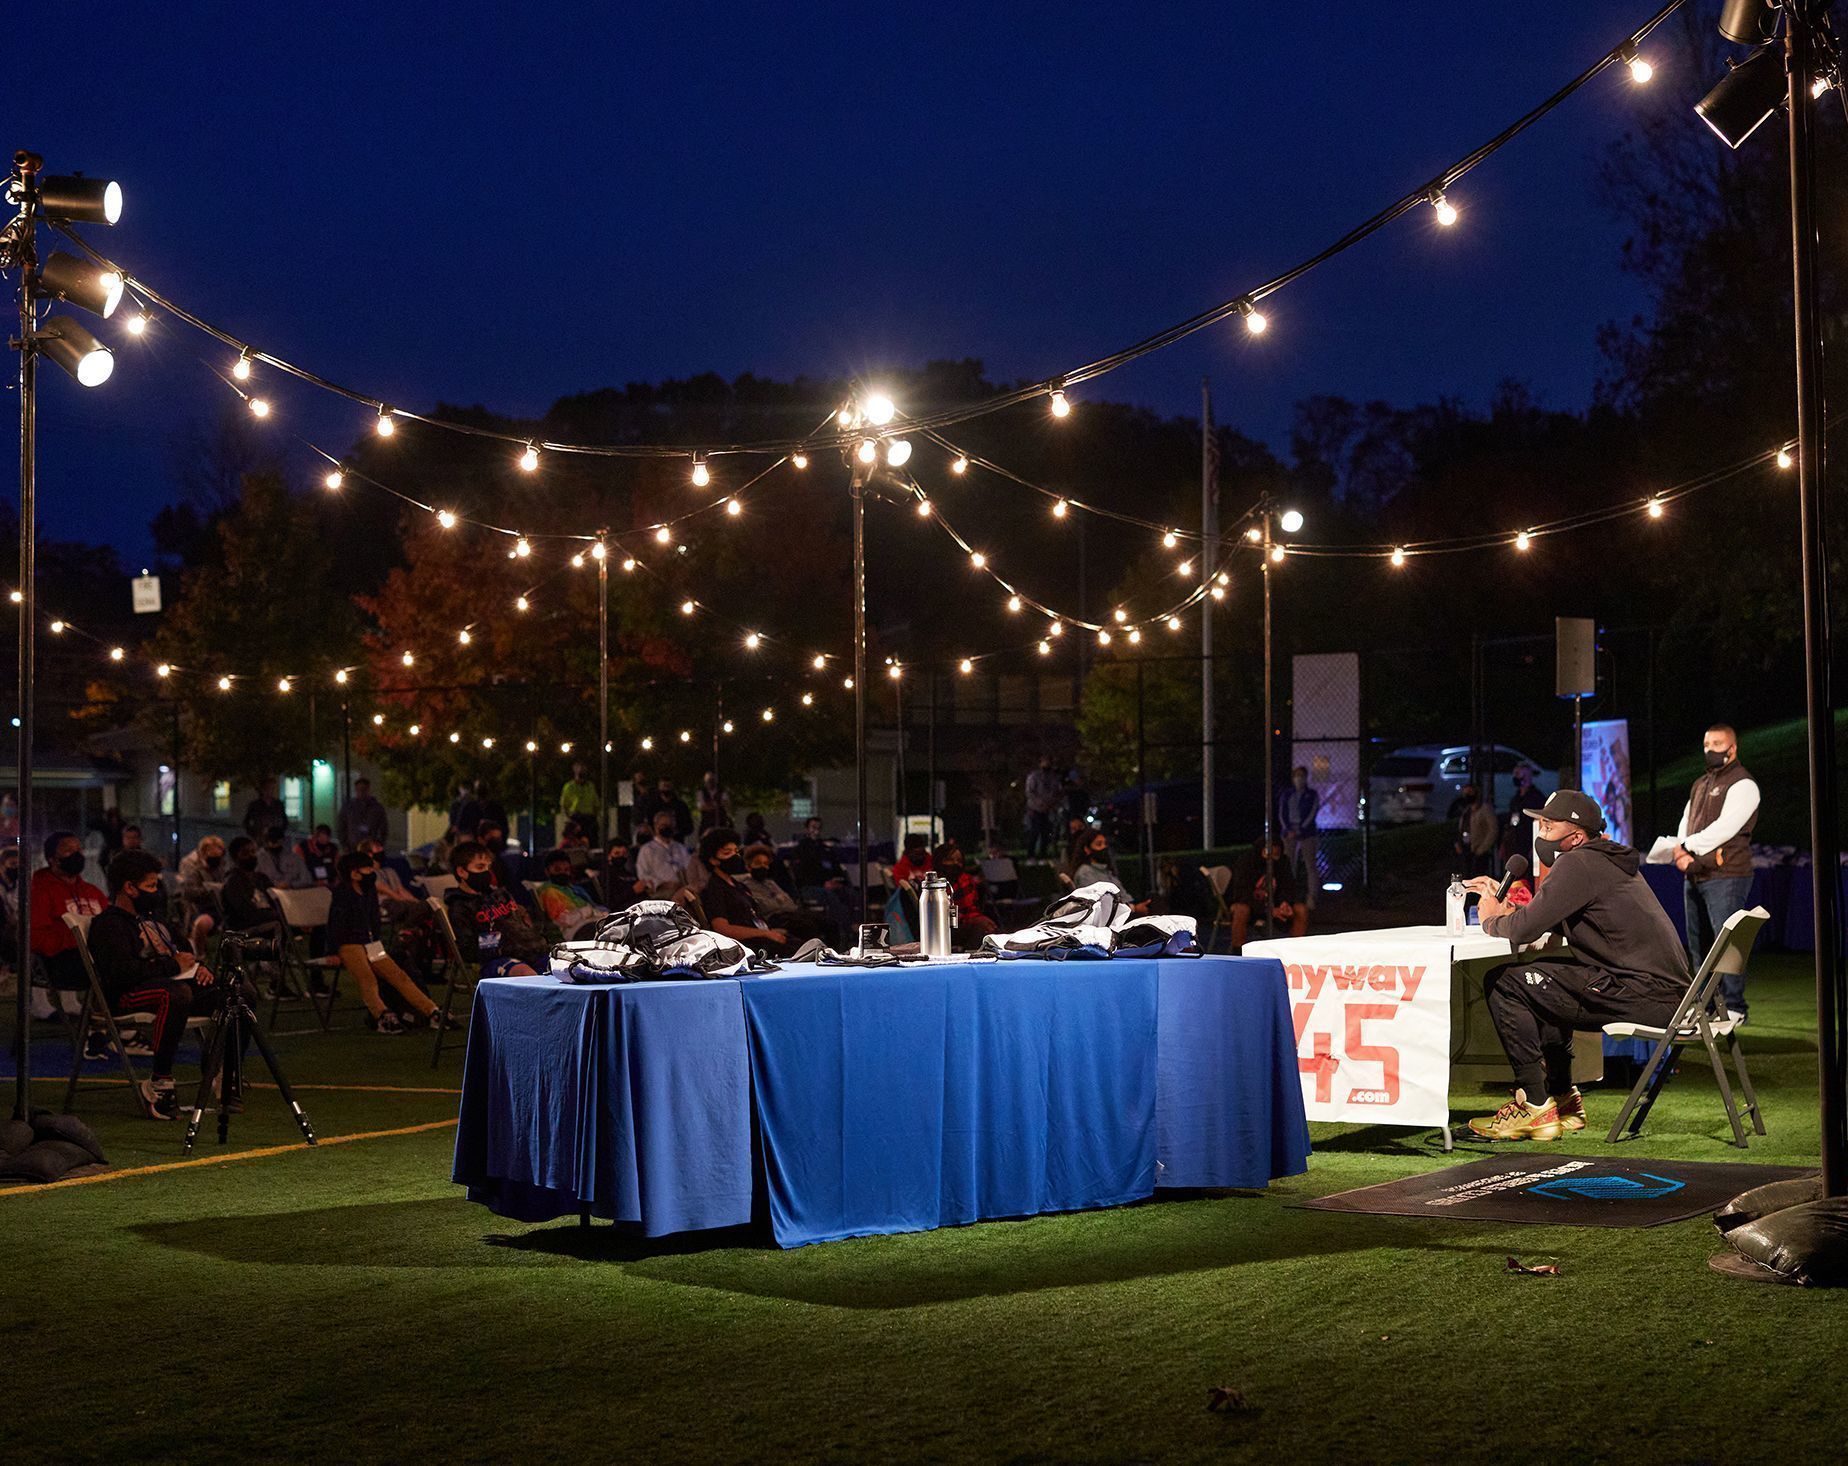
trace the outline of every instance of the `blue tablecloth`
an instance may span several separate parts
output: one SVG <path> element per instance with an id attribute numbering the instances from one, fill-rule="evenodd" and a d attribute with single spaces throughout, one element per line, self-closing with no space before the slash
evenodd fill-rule
<path id="1" fill-rule="evenodd" d="M 534 1221 L 578 1211 L 639 1223 L 648 1234 L 742 1223 L 752 1216 L 751 1122 L 762 1137 L 759 1175 L 777 1241 L 786 1244 L 1132 1201 L 1158 1187 L 1257 1186 L 1304 1169 L 1309 1148 L 1282 967 L 1272 960 L 1209 958 L 1067 963 L 959 963 L 872 970 L 799 968 L 744 981 L 583 988 L 542 977 L 481 983 L 470 1037 L 454 1178 L 499 1213 Z"/>

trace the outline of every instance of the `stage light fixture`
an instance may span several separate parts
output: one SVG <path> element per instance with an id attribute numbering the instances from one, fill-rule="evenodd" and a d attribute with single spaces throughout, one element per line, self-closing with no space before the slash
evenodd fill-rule
<path id="1" fill-rule="evenodd" d="M 39 184 L 39 206 L 48 218 L 73 223 L 99 223 L 113 225 L 119 221 L 124 206 L 121 186 L 113 180 L 92 179 L 77 175 L 43 177 Z"/>
<path id="2" fill-rule="evenodd" d="M 874 440 L 869 438 L 861 440 L 857 449 L 857 458 L 860 463 L 870 465 L 876 462 L 878 457 L 878 443 Z"/>
<path id="3" fill-rule="evenodd" d="M 1744 45 L 1758 45 L 1770 39 L 1765 23 L 1775 15 L 1774 7 L 1763 0 L 1723 0 L 1718 25 L 1719 32 L 1727 40 Z"/>
<path id="4" fill-rule="evenodd" d="M 40 342 L 42 353 L 86 387 L 99 386 L 108 380 L 113 370 L 113 354 L 99 343 L 93 335 L 71 316 L 53 316 L 46 321 L 40 334 Z"/>
<path id="5" fill-rule="evenodd" d="M 886 449 L 886 462 L 889 467 L 898 468 L 907 463 L 912 456 L 913 448 L 909 440 L 903 439 L 897 439 L 888 441 Z"/>
<path id="6" fill-rule="evenodd" d="M 41 269 L 37 285 L 40 294 L 80 307 L 106 319 L 118 308 L 124 292 L 124 280 L 119 272 L 84 261 L 64 252 L 51 254 Z"/>
<path id="7" fill-rule="evenodd" d="M 876 426 L 883 426 L 891 422 L 896 414 L 896 405 L 888 395 L 876 391 L 865 398 L 861 406 L 861 412 L 865 420 Z"/>
<path id="8" fill-rule="evenodd" d="M 1292 534 L 1300 532 L 1304 525 L 1304 515 L 1296 509 L 1287 509 L 1280 515 L 1279 525 L 1283 532 Z"/>
<path id="9" fill-rule="evenodd" d="M 1783 57 L 1777 47 L 1763 46 L 1731 69 L 1694 108 L 1698 115 L 1725 143 L 1735 150 L 1785 103 L 1788 89 Z"/>

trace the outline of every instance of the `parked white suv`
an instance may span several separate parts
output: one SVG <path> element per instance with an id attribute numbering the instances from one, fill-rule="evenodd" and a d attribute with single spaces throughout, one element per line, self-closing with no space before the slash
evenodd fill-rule
<path id="1" fill-rule="evenodd" d="M 1466 745 L 1417 745 L 1397 749 L 1377 760 L 1370 771 L 1368 785 L 1372 822 L 1379 825 L 1445 821 L 1454 800 L 1469 781 L 1471 748 Z M 1545 795 L 1557 789 L 1559 778 L 1519 751 L 1501 744 L 1492 746 L 1491 800 L 1498 813 L 1505 812 L 1514 794 L 1514 769 L 1524 765 L 1533 772 L 1534 784 Z"/>

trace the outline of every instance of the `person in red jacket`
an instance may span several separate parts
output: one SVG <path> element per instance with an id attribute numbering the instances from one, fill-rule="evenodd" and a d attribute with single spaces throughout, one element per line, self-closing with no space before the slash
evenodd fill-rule
<path id="1" fill-rule="evenodd" d="M 62 918 L 67 914 L 95 916 L 109 904 L 105 894 L 82 877 L 85 861 L 81 839 L 73 833 L 61 831 L 50 834 L 44 844 L 47 867 L 33 873 L 30 895 L 30 949 L 38 956 L 54 989 L 82 993 L 89 986 L 73 934 Z"/>

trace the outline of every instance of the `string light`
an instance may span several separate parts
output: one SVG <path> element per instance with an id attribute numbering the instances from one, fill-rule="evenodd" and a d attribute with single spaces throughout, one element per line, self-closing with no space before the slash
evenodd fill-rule
<path id="1" fill-rule="evenodd" d="M 1069 507 L 1066 500 L 1060 499 L 1055 502 L 1052 508 L 1053 517 L 1060 519 L 1067 517 Z"/>
<path id="2" fill-rule="evenodd" d="M 1792 467 L 1794 462 L 1793 456 L 1788 449 L 1780 448 L 1776 456 L 1776 466 L 1781 470 L 1786 470 Z"/>
<path id="3" fill-rule="evenodd" d="M 278 678 L 277 689 L 279 693 L 286 694 L 292 692 L 292 685 L 291 680 L 287 677 Z"/>
<path id="4" fill-rule="evenodd" d="M 408 734 L 413 737 L 420 736 L 421 730 L 420 724 L 416 723 L 411 723 L 408 728 Z"/>
<path id="5" fill-rule="evenodd" d="M 1285 547 L 1281 545 L 1273 545 L 1270 551 L 1269 559 L 1274 563 L 1280 563 L 1284 560 L 1286 553 Z M 1215 589 L 1219 589 L 1216 585 Z"/>
<path id="6" fill-rule="evenodd" d="M 855 685 L 853 677 L 849 676 L 843 678 L 843 689 L 847 691 L 852 691 Z"/>
<path id="7" fill-rule="evenodd" d="M 471 643 L 471 633 L 466 629 L 462 629 L 458 635 L 458 640 L 461 645 L 466 646 Z"/>
<path id="8" fill-rule="evenodd" d="M 626 573 L 632 573 L 636 570 L 638 562 L 632 557 L 626 557 L 622 563 L 621 568 Z"/>
<path id="9" fill-rule="evenodd" d="M 231 368 L 233 377 L 239 381 L 245 381 L 250 378 L 252 371 L 252 364 L 247 353 L 241 353 Z"/>
<path id="10" fill-rule="evenodd" d="M 445 509 L 438 512 L 436 518 L 440 527 L 446 530 L 453 529 L 457 522 L 457 517 L 452 511 Z"/>
<path id="11" fill-rule="evenodd" d="M 892 680 L 899 680 L 903 675 L 901 666 L 895 663 L 888 667 L 887 672 L 888 677 Z"/>
<path id="12" fill-rule="evenodd" d="M 116 646 L 111 648 L 109 655 L 111 660 L 117 662 L 124 660 L 126 653 L 124 648 L 120 646 Z"/>
<path id="13" fill-rule="evenodd" d="M 532 553 L 531 543 L 522 535 L 516 541 L 514 548 L 514 553 L 517 557 L 524 558 L 529 557 Z"/>
<path id="14" fill-rule="evenodd" d="M 812 659 L 811 665 L 817 671 L 825 669 L 827 660 L 826 655 L 817 653 Z"/>
<path id="15" fill-rule="evenodd" d="M 1653 77 L 1654 69 L 1650 62 L 1641 57 L 1634 42 L 1628 42 L 1618 51 L 1618 57 L 1627 67 L 1632 80 L 1637 84 L 1647 84 Z"/>
<path id="16" fill-rule="evenodd" d="M 516 611 L 525 612 L 530 609 L 529 597 L 521 595 L 516 598 L 515 607 Z"/>
<path id="17" fill-rule="evenodd" d="M 172 669 L 169 663 L 163 662 L 157 665 L 155 669 L 156 676 L 163 679 L 168 678 L 171 674 Z"/>
<path id="18" fill-rule="evenodd" d="M 814 698 L 813 694 L 808 692 L 804 692 L 801 698 L 801 702 L 804 707 L 809 707 L 813 706 Z"/>
<path id="19" fill-rule="evenodd" d="M 581 553 L 577 553 L 572 556 L 570 563 L 571 567 L 575 569 L 582 569 L 585 563 L 585 556 Z"/>
<path id="20" fill-rule="evenodd" d="M 396 431 L 396 425 L 392 415 L 392 409 L 381 405 L 375 425 L 376 434 L 380 437 L 388 438 L 393 436 Z"/>
<path id="21" fill-rule="evenodd" d="M 1050 394 L 1049 405 L 1051 413 L 1054 417 L 1062 419 L 1068 417 L 1072 411 L 1071 404 L 1062 388 L 1056 388 Z"/>
<path id="22" fill-rule="evenodd" d="M 270 412 L 270 405 L 266 399 L 254 396 L 248 399 L 248 408 L 254 416 L 260 419 L 266 418 Z"/>
<path id="23" fill-rule="evenodd" d="M 1248 333 L 1253 336 L 1260 336 L 1268 329 L 1268 317 L 1257 308 L 1255 303 L 1248 297 L 1237 302 L 1237 308 Z"/>
<path id="24" fill-rule="evenodd" d="M 694 487 L 705 488 L 711 484 L 711 474 L 709 466 L 703 456 L 695 454 L 691 471 L 691 481 Z"/>
<path id="25" fill-rule="evenodd" d="M 54 634 L 60 634 L 66 629 L 66 623 L 60 619 L 55 619 L 49 623 L 49 630 Z"/>
<path id="26" fill-rule="evenodd" d="M 655 742 L 651 736 L 644 736 L 640 741 L 640 749 L 645 752 L 652 751 Z"/>
<path id="27" fill-rule="evenodd" d="M 9 599 L 14 605 L 23 604 L 23 592 L 17 589 L 13 589 L 9 594 Z"/>
<path id="28" fill-rule="evenodd" d="M 382 726 L 385 722 L 385 715 L 382 713 L 375 713 L 372 718 L 373 726 Z"/>
<path id="29" fill-rule="evenodd" d="M 1100 646 L 1110 646 L 1112 639 L 1110 631 L 1105 628 L 1101 628 L 1096 632 L 1097 641 Z"/>
<path id="30" fill-rule="evenodd" d="M 1142 638 L 1140 629 L 1136 628 L 1131 628 L 1127 635 L 1127 639 L 1131 645 L 1139 644 Z"/>
<path id="31" fill-rule="evenodd" d="M 1435 212 L 1439 226 L 1448 227 L 1454 225 L 1459 217 L 1457 208 L 1448 201 L 1442 189 L 1433 187 L 1429 196 L 1429 200 Z"/>
<path id="32" fill-rule="evenodd" d="M 538 745 L 536 741 L 528 739 L 525 744 L 525 750 L 530 754 L 536 753 Z"/>
<path id="33" fill-rule="evenodd" d="M 929 518 L 932 513 L 932 506 L 928 499 L 920 496 L 916 504 L 915 513 L 921 518 Z"/>
<path id="34" fill-rule="evenodd" d="M 740 515 L 742 511 L 742 504 L 738 499 L 733 498 L 727 501 L 726 508 L 726 512 L 729 516 L 736 517 Z"/>
<path id="35" fill-rule="evenodd" d="M 757 650 L 761 643 L 761 638 L 759 634 L 753 631 L 747 634 L 744 639 L 744 644 L 747 650 Z"/>
<path id="36" fill-rule="evenodd" d="M 656 528 L 654 537 L 657 542 L 664 545 L 671 543 L 672 537 L 669 527 L 664 524 Z"/>
<path id="37" fill-rule="evenodd" d="M 453 744 L 459 744 L 460 740 L 460 733 L 456 731 L 451 731 L 448 736 L 448 740 Z"/>
<path id="38" fill-rule="evenodd" d="M 696 602 L 690 598 L 681 603 L 680 610 L 684 616 L 692 616 L 696 609 Z"/>
<path id="39" fill-rule="evenodd" d="M 408 668 L 414 665 L 414 652 L 407 648 L 402 654 L 401 659 L 402 665 Z"/>
<path id="40" fill-rule="evenodd" d="M 861 411 L 866 420 L 876 426 L 883 426 L 891 422 L 897 411 L 895 403 L 890 396 L 880 392 L 875 392 L 865 398 L 861 405 Z"/>
<path id="41" fill-rule="evenodd" d="M 1052 637 L 1058 637 L 1063 635 L 1064 629 L 1062 622 L 1056 617 L 1049 622 L 1048 634 Z"/>
<path id="42" fill-rule="evenodd" d="M 1016 594 L 1010 596 L 1006 604 L 1008 612 L 1017 613 L 1022 612 L 1023 606 L 1022 598 Z"/>
<path id="43" fill-rule="evenodd" d="M 493 737 L 489 736 L 484 736 L 481 740 L 481 747 L 485 750 L 491 749 L 494 745 L 495 741 Z"/>
<path id="44" fill-rule="evenodd" d="M 1393 549 L 1390 559 L 1392 565 L 1396 568 L 1402 568 L 1406 563 L 1407 558 L 1405 550 L 1401 547 Z"/>
<path id="45" fill-rule="evenodd" d="M 972 659 L 968 658 L 963 658 L 959 663 L 959 672 L 965 675 L 971 674 L 974 669 L 974 663 Z"/>
<path id="46" fill-rule="evenodd" d="M 762 710 L 761 717 L 763 722 L 769 723 L 774 721 L 775 713 L 773 708 L 767 707 Z"/>
<path id="47" fill-rule="evenodd" d="M 1182 628 L 1182 623 L 1181 618 L 1177 615 L 1173 615 L 1168 618 L 1167 623 L 1167 627 L 1170 632 L 1179 632 Z"/>
<path id="48" fill-rule="evenodd" d="M 1215 576 L 1215 583 L 1222 587 L 1229 587 L 1230 580 L 1227 573 L 1222 571 Z"/>
<path id="49" fill-rule="evenodd" d="M 573 745 L 570 741 L 560 742 L 559 751 L 561 755 L 567 755 L 571 752 Z"/>
<path id="50" fill-rule="evenodd" d="M 691 742 L 691 733 L 687 730 L 681 730 L 678 736 L 679 740 L 682 744 L 687 744 Z"/>
<path id="51" fill-rule="evenodd" d="M 540 460 L 539 453 L 535 445 L 529 443 L 518 460 L 519 466 L 523 471 L 530 473 L 537 471 Z"/>
<path id="52" fill-rule="evenodd" d="M 1518 551 L 1524 552 L 1530 549 L 1531 543 L 1531 536 L 1526 530 L 1517 534 L 1513 542 L 1514 548 Z"/>
<path id="53" fill-rule="evenodd" d="M 809 459 L 805 453 L 798 451 L 792 455 L 790 460 L 793 467 L 798 470 L 804 470 L 808 467 Z"/>
<path id="54" fill-rule="evenodd" d="M 1218 585 L 1213 585 L 1210 589 L 1210 594 L 1213 600 L 1218 601 L 1224 601 L 1226 593 L 1225 588 Z"/>
<path id="55" fill-rule="evenodd" d="M 337 669 L 333 679 L 336 684 L 345 686 L 349 679 L 348 673 L 346 669 Z"/>
<path id="56" fill-rule="evenodd" d="M 233 679 L 229 676 L 220 676 L 217 681 L 218 690 L 222 692 L 229 692 L 232 687 Z"/>
<path id="57" fill-rule="evenodd" d="M 979 569 L 984 569 L 987 565 L 987 558 L 984 553 L 977 551 L 973 551 L 970 555 L 970 561 L 974 568 Z"/>
<path id="58" fill-rule="evenodd" d="M 1176 547 L 1178 540 L 1176 532 L 1170 529 L 1165 532 L 1162 539 L 1162 544 L 1164 548 L 1172 549 Z"/>
<path id="59" fill-rule="evenodd" d="M 1113 619 L 1119 624 L 1123 624 L 1127 622 L 1128 618 L 1128 614 L 1126 610 L 1120 607 L 1113 610 Z"/>
<path id="60" fill-rule="evenodd" d="M 858 461 L 863 464 L 870 465 L 876 462 L 878 455 L 878 446 L 875 440 L 869 438 L 861 441 L 857 450 Z"/>
<path id="61" fill-rule="evenodd" d="M 323 480 L 325 488 L 331 491 L 339 491 L 344 485 L 344 475 L 342 470 L 337 467 L 328 471 Z"/>
<path id="62" fill-rule="evenodd" d="M 1037 647 L 1038 653 L 1042 656 L 1049 656 L 1052 650 L 1050 641 L 1043 639 L 1038 642 Z"/>
<path id="63" fill-rule="evenodd" d="M 1257 543 L 1261 541 L 1262 537 L 1262 533 L 1256 526 L 1246 529 L 1245 536 L 1248 542 Z"/>
<path id="64" fill-rule="evenodd" d="M 969 465 L 969 459 L 965 456 L 960 454 L 951 461 L 949 466 L 952 473 L 960 476 L 967 473 Z"/>
<path id="65" fill-rule="evenodd" d="M 603 542 L 599 541 L 593 545 L 590 551 L 591 557 L 597 561 L 601 561 L 605 559 L 607 552 L 606 548 Z"/>
<path id="66" fill-rule="evenodd" d="M 1183 560 L 1177 568 L 1177 574 L 1183 577 L 1190 577 L 1194 569 L 1194 561 L 1190 558 Z"/>
<path id="67" fill-rule="evenodd" d="M 1646 508 L 1648 516 L 1655 519 L 1661 519 L 1664 514 L 1664 506 L 1658 498 L 1651 498 L 1647 503 Z"/>

